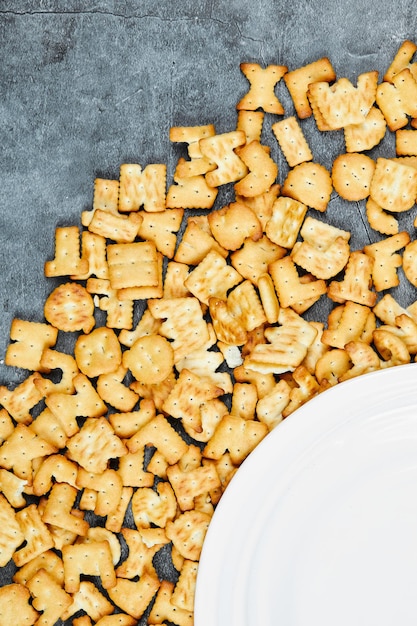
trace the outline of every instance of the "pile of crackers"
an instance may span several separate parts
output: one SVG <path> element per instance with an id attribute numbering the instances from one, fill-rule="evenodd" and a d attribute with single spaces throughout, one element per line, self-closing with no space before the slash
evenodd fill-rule
<path id="1" fill-rule="evenodd" d="M 80 225 L 56 227 L 54 258 L 45 261 L 45 276 L 56 282 L 44 305 L 44 321 L 13 319 L 5 364 L 28 371 L 25 379 L 13 389 L 0 386 L 0 567 L 13 566 L 12 581 L 0 588 L 0 626 L 69 623 L 75 626 L 154 624 L 192 625 L 196 576 L 204 538 L 216 506 L 241 463 L 272 429 L 314 396 L 339 383 L 365 373 L 414 361 L 417 350 L 417 302 L 402 306 L 391 293 L 401 278 L 417 287 L 417 240 L 400 227 L 400 215 L 413 209 L 417 196 L 417 63 L 412 62 L 417 45 L 404 40 L 381 81 L 376 70 L 359 75 L 356 86 L 345 77 L 338 78 L 328 57 L 299 68 L 243 63 L 240 67 L 250 86 L 237 105 L 237 125 L 229 132 L 217 133 L 213 125 L 170 128 L 170 141 L 186 146 L 187 156 L 180 156 L 171 182 L 165 164 L 121 164 L 118 180 L 95 179 L 92 210 L 82 212 Z M 326 219 L 326 210 L 333 196 L 365 204 L 368 223 L 380 238 L 361 249 L 351 249 L 351 230 L 338 228 Z M 317 161 L 303 131 L 303 120 L 312 117 L 320 132 L 343 131 L 345 148 L 328 169 Z M 280 185 L 278 167 L 262 137 L 266 113 L 278 147 L 288 165 L 288 174 Z M 396 136 L 393 158 L 369 156 L 389 132 Z M 325 322 L 308 319 L 308 310 L 321 299 L 327 299 L 332 307 Z M 274 88 L 282 79 L 292 99 L 296 114 L 287 116 Z M 221 185 L 233 191 L 233 200 L 220 208 L 215 202 Z M 57 347 L 62 336 L 71 336 L 73 349 L 64 351 Z"/>

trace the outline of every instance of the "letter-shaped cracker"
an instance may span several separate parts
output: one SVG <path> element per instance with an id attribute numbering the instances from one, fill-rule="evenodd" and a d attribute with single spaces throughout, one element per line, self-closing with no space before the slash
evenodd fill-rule
<path id="1" fill-rule="evenodd" d="M 356 340 L 364 340 L 364 336 L 369 328 L 373 331 L 375 327 L 375 316 L 369 307 L 348 300 L 345 304 L 335 308 L 329 316 L 328 323 L 328 328 L 323 330 L 322 340 L 324 344 L 337 348 L 343 349 L 347 343 Z"/>
<path id="2" fill-rule="evenodd" d="M 313 155 L 301 128 L 295 116 L 291 116 L 273 124 L 272 127 L 273 132 L 286 159 L 289 166 L 293 167 L 303 162 L 313 160 Z"/>
<path id="3" fill-rule="evenodd" d="M 118 205 L 118 211 L 124 212 L 138 211 L 143 205 L 144 211 L 157 212 L 165 209 L 166 187 L 166 164 L 149 164 L 144 169 L 138 164 L 122 164 L 120 167 L 120 183 Z"/>
<path id="4" fill-rule="evenodd" d="M 65 590 L 69 593 L 76 593 L 80 587 L 80 575 L 99 576 L 104 589 L 108 589 L 112 587 L 116 584 L 116 578 L 112 560 L 112 555 L 108 541 L 63 545 L 62 552 L 64 566 L 65 586 Z"/>
<path id="5" fill-rule="evenodd" d="M 11 325 L 10 338 L 13 342 L 9 345 L 6 351 L 5 360 L 6 365 L 25 368 L 34 371 L 47 372 L 51 371 L 47 367 L 43 367 L 41 363 L 41 358 L 44 350 L 55 345 L 57 338 L 58 330 L 49 324 L 40 323 L 14 318 Z"/>
<path id="6" fill-rule="evenodd" d="M 0 567 L 5 567 L 9 562 L 17 548 L 21 545 L 25 538 L 24 533 L 16 517 L 16 513 L 14 509 L 6 499 L 3 494 L 0 494 Z M 0 588 L 0 608 L 1 606 L 1 590 Z"/>
<path id="7" fill-rule="evenodd" d="M 235 184 L 235 192 L 245 197 L 253 197 L 263 193 L 267 192 L 276 179 L 278 172 L 278 167 L 274 160 L 270 157 L 265 148 L 259 141 L 255 140 L 247 144 L 238 150 L 238 154 L 241 160 L 245 163 L 249 170 L 248 174 Z"/>
<path id="8" fill-rule="evenodd" d="M 211 187 L 216 187 L 242 179 L 248 172 L 247 166 L 236 154 L 235 149 L 246 144 L 246 137 L 243 131 L 236 130 L 201 139 L 199 143 L 200 149 L 203 154 L 207 159 L 216 164 L 216 169 L 208 172 L 205 176 L 207 184 Z"/>
<path id="9" fill-rule="evenodd" d="M 324 57 L 306 65 L 287 72 L 284 76 L 284 80 L 292 98 L 297 114 L 300 119 L 304 119 L 310 117 L 313 112 L 307 96 L 308 90 L 310 85 L 315 82 L 326 82 L 330 83 L 336 80 L 336 73 L 328 57 Z"/>
<path id="10" fill-rule="evenodd" d="M 5 625 L 12 624 L 16 626 L 33 626 L 39 617 L 39 613 L 34 608 L 30 602 L 31 598 L 29 590 L 21 584 L 17 583 L 11 583 L 0 588 L 0 614 Z M 16 607 L 19 607 L 18 613 L 16 613 Z"/>
<path id="11" fill-rule="evenodd" d="M 400 285 L 397 270 L 403 263 L 402 255 L 397 252 L 409 244 L 410 238 L 408 232 L 404 231 L 400 233 L 384 239 L 381 241 L 365 246 L 363 251 L 374 259 L 374 263 L 372 273 L 372 278 L 375 289 L 380 291 Z"/>
<path id="12" fill-rule="evenodd" d="M 201 305 L 197 298 L 188 297 L 180 298 L 152 300 L 147 301 L 150 312 L 155 319 L 160 319 L 164 320 L 159 329 L 159 333 L 163 336 L 172 341 L 171 346 L 174 352 L 174 362 L 177 362 L 189 353 L 203 346 L 209 340 L 209 333 L 206 321 L 204 320 Z"/>
<path id="13" fill-rule="evenodd" d="M 173 521 L 166 522 L 166 534 L 183 557 L 194 561 L 199 559 L 206 532 L 211 519 L 211 515 L 199 511 L 195 510 L 186 511 L 181 514 Z"/>
<path id="14" fill-rule="evenodd" d="M 361 124 L 352 124 L 344 127 L 344 134 L 346 149 L 347 152 L 359 152 L 371 149 L 380 143 L 385 135 L 387 124 L 383 114 L 377 107 L 373 106 Z"/>
<path id="15" fill-rule="evenodd" d="M 414 76 L 417 76 L 417 64 L 412 62 L 413 57 L 417 49 L 417 45 L 413 42 L 409 40 L 406 40 L 401 43 L 389 67 L 385 73 L 383 79 L 384 81 L 391 82 L 394 77 L 404 69 L 408 67 L 412 72 Z"/>
<path id="16" fill-rule="evenodd" d="M 204 457 L 217 460 L 228 450 L 233 464 L 239 465 L 243 460 L 256 446 L 266 435 L 268 431 L 266 424 L 252 420 L 247 420 L 240 417 L 229 415 L 225 415 L 217 427 L 213 435 L 204 448 Z"/>
<path id="17" fill-rule="evenodd" d="M 105 470 L 110 459 L 115 459 L 125 454 L 127 449 L 122 441 L 115 434 L 111 425 L 105 417 L 91 417 L 86 419 L 79 432 L 72 437 L 67 445 L 69 458 L 75 461 L 81 466 L 88 471 L 100 474 Z"/>
<path id="18" fill-rule="evenodd" d="M 150 528 L 152 524 L 162 528 L 166 526 L 167 521 L 175 518 L 177 511 L 177 501 L 172 486 L 167 482 L 159 482 L 156 489 L 144 487 L 139 489 L 133 494 L 131 503 L 133 517 L 137 528 Z"/>
<path id="19" fill-rule="evenodd" d="M 280 115 L 284 115 L 284 109 L 274 92 L 275 87 L 288 70 L 287 66 L 272 65 L 262 68 L 258 63 L 241 63 L 240 68 L 242 72 L 248 80 L 250 84 L 250 88 L 247 94 L 240 100 L 236 106 L 238 110 L 246 110 L 255 111 L 259 108 L 266 112 Z"/>
<path id="20" fill-rule="evenodd" d="M 44 569 L 40 569 L 27 583 L 28 588 L 33 598 L 33 605 L 37 610 L 42 611 L 42 622 L 45 624 L 55 624 L 63 615 L 72 603 L 72 598 Z"/>
<path id="21" fill-rule="evenodd" d="M 266 223 L 265 228 L 266 234 L 271 241 L 283 248 L 292 248 L 296 242 L 300 228 L 302 224 L 307 211 L 307 206 L 303 203 L 289 197 L 279 196 L 273 204 L 270 217 Z"/>
<path id="22" fill-rule="evenodd" d="M 254 346 L 253 350 L 245 357 L 244 366 L 262 373 L 270 373 L 277 374 L 295 370 L 297 366 L 301 364 L 307 353 L 307 349 L 311 346 L 317 335 L 317 329 L 290 308 L 281 308 L 278 317 L 279 326 L 270 327 L 265 330 L 265 337 L 268 343 L 260 343 Z"/>
<path id="23" fill-rule="evenodd" d="M 98 394 L 91 381 L 86 375 L 79 373 L 73 378 L 75 393 L 71 394 L 59 392 L 53 392 L 49 394 L 45 400 L 47 406 L 58 419 L 68 437 L 73 436 L 79 429 L 76 418 L 88 416 L 91 417 L 98 417 L 106 413 L 107 407 Z"/>
<path id="24" fill-rule="evenodd" d="M 108 593 L 113 603 L 128 614 L 135 618 L 135 620 L 139 620 L 145 612 L 159 588 L 161 583 L 156 575 L 145 572 L 138 581 L 130 580 L 122 578 L 117 578 L 116 583 L 112 588 L 108 589 Z"/>
<path id="25" fill-rule="evenodd" d="M 152 561 L 155 554 L 158 550 L 168 543 L 168 539 L 160 535 L 152 542 L 149 542 L 143 528 L 139 530 L 125 527 L 121 532 L 129 550 L 127 557 L 116 570 L 116 577 L 132 579 L 138 576 L 140 577 L 146 571 L 150 573 L 155 573 L 154 567 Z M 162 530 L 160 529 L 151 529 L 154 530 Z"/>
<path id="26" fill-rule="evenodd" d="M 305 281 L 304 277 L 300 277 L 294 262 L 290 256 L 286 256 L 270 264 L 270 273 L 277 293 L 280 306 L 284 308 L 290 307 L 298 313 L 302 313 L 309 308 L 325 294 L 327 289 L 326 282 L 322 279 L 314 279 Z"/>
<path id="27" fill-rule="evenodd" d="M 370 196 L 381 208 L 391 212 L 402 212 L 410 209 L 415 205 L 417 194 L 417 170 L 394 160 L 379 157 L 376 161 L 376 165 L 374 173 L 371 180 Z"/>
<path id="28" fill-rule="evenodd" d="M 14 420 L 19 423 L 30 424 L 33 419 L 30 411 L 41 401 L 43 397 L 41 393 L 37 388 L 35 382 L 41 376 L 37 373 L 31 374 L 12 390 L 8 389 L 5 385 L 0 386 L 0 402 Z"/>
<path id="29" fill-rule="evenodd" d="M 32 460 L 37 458 L 46 456 L 57 452 L 56 448 L 40 437 L 29 427 L 22 423 L 19 423 L 0 448 L 0 467 L 11 470 L 20 478 L 31 481 L 32 475 Z"/>
<path id="30" fill-rule="evenodd" d="M 193 615 L 193 611 L 189 611 L 181 608 L 175 605 L 172 600 L 174 592 L 174 583 L 165 580 L 162 581 L 150 614 L 149 619 L 155 622 L 162 620 L 162 623 L 169 622 L 178 623 L 184 626 L 193 626 L 194 620 Z"/>
<path id="31" fill-rule="evenodd" d="M 295 263 L 317 278 L 326 280 L 338 274 L 346 265 L 348 261 L 350 252 L 349 240 L 350 238 L 350 232 L 338 228 L 311 217 L 307 217 L 300 231 L 303 241 L 295 243 L 291 255 Z"/>
<path id="32" fill-rule="evenodd" d="M 367 306 L 372 307 L 376 302 L 377 294 L 369 288 L 371 281 L 374 263 L 374 259 L 366 255 L 360 251 L 355 251 L 350 254 L 345 270 L 344 278 L 340 281 L 332 281 L 329 286 L 327 291 L 329 298 L 336 302 L 342 303 L 348 300 Z"/>
<path id="33" fill-rule="evenodd" d="M 331 178 L 329 171 L 321 164 L 310 161 L 301 163 L 290 170 L 285 180 L 281 190 L 283 196 L 288 196 L 304 204 L 321 212 L 325 211 L 330 200 L 331 193 L 333 189 Z"/>
<path id="34" fill-rule="evenodd" d="M 405 68 L 393 77 L 391 82 L 383 82 L 377 86 L 376 101 L 386 120 L 389 129 L 393 132 L 407 125 L 409 116 L 413 118 L 417 117 L 417 106 L 416 102 L 417 94 L 417 82 L 409 68 Z"/>
<path id="35" fill-rule="evenodd" d="M 359 75 L 357 81 L 357 87 L 354 87 L 348 79 L 343 77 L 331 86 L 325 81 L 312 83 L 309 87 L 309 94 L 310 102 L 314 100 L 321 113 L 328 128 L 332 130 L 340 129 L 348 125 L 362 123 L 375 101 L 377 91 L 378 71 L 371 71 Z"/>
<path id="36" fill-rule="evenodd" d="M 66 483 L 55 483 L 46 501 L 42 515 L 42 519 L 45 523 L 73 533 L 77 536 L 86 536 L 89 526 L 88 522 L 81 516 L 74 514 L 74 504 L 78 494 L 78 489 Z"/>
<path id="37" fill-rule="evenodd" d="M 65 276 L 87 273 L 88 269 L 88 260 L 80 257 L 80 234 L 78 226 L 71 226 L 69 227 L 58 227 L 55 231 L 55 256 L 54 260 L 45 262 L 44 271 L 46 277 Z"/>
<path id="38" fill-rule="evenodd" d="M 16 514 L 16 518 L 23 533 L 25 541 L 24 545 L 17 550 L 13 556 L 13 560 L 17 567 L 26 564 L 44 552 L 54 547 L 54 542 L 51 534 L 46 524 L 43 520 L 36 504 L 32 504 L 22 509 Z"/>

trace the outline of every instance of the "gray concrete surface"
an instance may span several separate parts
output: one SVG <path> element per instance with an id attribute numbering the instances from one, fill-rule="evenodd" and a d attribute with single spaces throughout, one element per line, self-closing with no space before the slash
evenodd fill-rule
<path id="1" fill-rule="evenodd" d="M 249 87 L 238 66 L 243 61 L 284 64 L 291 69 L 328 55 L 340 77 L 345 76 L 354 81 L 360 72 L 377 69 L 382 76 L 403 39 L 417 40 L 417 14 L 412 0 L 259 0 L 200 0 L 118 1 L 0 0 L 0 362 L 4 358 L 12 317 L 43 321 L 43 302 L 56 283 L 43 277 L 44 261 L 53 257 L 54 231 L 57 225 L 79 224 L 81 211 L 91 207 L 94 177 L 117 178 L 122 162 L 167 163 L 169 181 L 182 148 L 169 144 L 169 126 L 214 123 L 219 133 L 235 129 L 236 104 Z M 328 215 L 334 223 L 353 230 L 352 245 L 358 247 L 379 237 L 360 219 L 364 208 L 334 201 Z M 327 165 L 344 144 L 340 132 L 316 141 L 317 159 Z M 25 373 L 0 363 L 0 383 L 13 385 L 23 379 Z M 276 91 L 291 114 L 292 105 L 282 81 Z M 285 163 L 271 140 L 272 151 L 280 166 L 279 180 L 285 175 Z M 414 289 L 401 293 L 404 303 L 415 300 Z M 311 120 L 305 122 L 306 133 L 315 133 Z M 383 148 L 392 152 L 392 143 Z"/>
<path id="2" fill-rule="evenodd" d="M 170 144 L 168 134 L 170 125 L 215 123 L 218 133 L 233 129 L 236 122 L 236 103 L 249 87 L 238 66 L 241 61 L 285 64 L 291 69 L 328 54 L 339 74 L 355 80 L 359 72 L 377 68 L 382 74 L 401 42 L 416 35 L 416 18 L 412 1 L 354 1 L 247 0 L 108 2 L 1 0 L 0 5 L 0 173 L 0 359 L 5 353 L 11 319 L 15 316 L 41 321 L 43 301 L 51 289 L 51 283 L 43 278 L 43 262 L 53 254 L 54 227 L 78 223 L 81 210 L 91 206 L 94 177 L 117 177 L 121 162 L 166 162 L 171 175 L 181 148 Z M 327 140 L 319 159 L 324 163 L 342 144 L 339 132 Z M 13 382 L 22 375 L 0 366 L 0 379 Z M 291 104 L 281 80 L 277 91 L 290 112 Z M 285 171 L 285 163 L 281 163 L 281 177 Z"/>

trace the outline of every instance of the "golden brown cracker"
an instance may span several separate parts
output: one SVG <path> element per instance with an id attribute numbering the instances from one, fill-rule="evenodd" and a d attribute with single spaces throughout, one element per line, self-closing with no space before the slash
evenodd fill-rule
<path id="1" fill-rule="evenodd" d="M 294 262 L 290 256 L 286 256 L 270 264 L 270 273 L 277 293 L 280 306 L 284 308 L 290 307 L 295 308 L 300 312 L 306 310 L 323 295 L 327 292 L 327 287 L 324 279 L 318 279 L 307 283 L 302 281 Z"/>
<path id="2" fill-rule="evenodd" d="M 282 195 L 290 197 L 308 206 L 321 212 L 325 211 L 330 200 L 331 193 L 333 189 L 329 171 L 321 164 L 313 162 L 304 162 L 290 170 L 281 189 Z"/>
<path id="3" fill-rule="evenodd" d="M 276 199 L 273 205 L 271 215 L 265 226 L 265 231 L 268 238 L 282 248 L 292 248 L 297 240 L 298 234 L 304 219 L 307 212 L 307 206 L 301 202 L 292 198 L 281 196 Z"/>
<path id="4" fill-rule="evenodd" d="M 216 164 L 216 168 L 205 175 L 206 182 L 211 187 L 216 187 L 242 179 L 248 172 L 247 166 L 236 154 L 235 149 L 246 144 L 246 137 L 244 131 L 235 130 L 209 137 L 204 138 L 199 141 L 200 150 L 206 158 Z"/>
<path id="5" fill-rule="evenodd" d="M 204 304 L 208 304 L 209 298 L 214 297 L 225 298 L 228 291 L 242 281 L 242 277 L 233 267 L 229 265 L 222 255 L 213 250 L 206 255 L 206 256 L 189 275 L 186 281 L 186 286 L 195 297 Z"/>
<path id="6" fill-rule="evenodd" d="M 55 415 L 68 437 L 74 435 L 79 429 L 77 421 L 77 417 L 98 417 L 106 413 L 107 407 L 100 397 L 90 379 L 84 373 L 79 373 L 73 378 L 74 389 L 74 393 L 70 394 L 65 392 L 57 391 L 53 391 L 46 397 L 45 402 L 48 409 Z"/>
<path id="7" fill-rule="evenodd" d="M 244 279 L 250 280 L 254 285 L 258 284 L 260 276 L 267 273 L 269 264 L 278 259 L 283 257 L 287 252 L 285 248 L 273 242 L 264 234 L 259 240 L 255 241 L 249 238 L 245 240 L 242 247 L 230 254 L 230 260 L 232 265 Z"/>
<path id="8" fill-rule="evenodd" d="M 19 423 L 0 448 L 0 467 L 11 470 L 20 478 L 32 482 L 32 460 L 41 457 L 57 452 L 57 449 L 39 436 L 27 426 L 23 423 Z"/>
<path id="9" fill-rule="evenodd" d="M 309 85 L 315 82 L 321 82 L 325 81 L 330 83 L 336 80 L 336 73 L 330 61 L 326 56 L 301 67 L 288 71 L 284 76 L 284 80 L 292 98 L 297 115 L 301 119 L 305 119 L 312 115 L 312 110 L 307 96 Z"/>
<path id="10" fill-rule="evenodd" d="M 153 212 L 157 212 L 165 209 L 166 189 L 166 171 L 167 169 L 165 164 L 148 164 L 144 169 L 138 164 L 122 164 L 120 167 L 119 186 L 118 209 L 121 213 L 125 212 L 138 211 L 142 206 L 146 211 Z"/>
<path id="11" fill-rule="evenodd" d="M 271 216 L 274 203 L 280 193 L 281 186 L 275 182 L 265 193 L 252 197 L 246 197 L 236 194 L 236 201 L 247 205 L 254 212 L 261 224 L 264 231 L 267 222 Z"/>
<path id="12" fill-rule="evenodd" d="M 254 141 L 261 141 L 262 131 L 264 119 L 264 111 L 251 111 L 243 109 L 239 110 L 238 109 L 236 130 L 242 130 L 246 136 L 246 145 Z"/>
<path id="13" fill-rule="evenodd" d="M 63 546 L 62 552 L 64 567 L 65 590 L 69 593 L 76 593 L 80 585 L 80 579 L 82 575 L 99 576 L 104 589 L 109 589 L 115 586 L 116 582 L 116 578 L 109 543 L 106 541 L 83 543 Z"/>
<path id="14" fill-rule="evenodd" d="M 182 556 L 187 559 L 194 561 L 198 560 L 200 555 L 205 536 L 211 517 L 204 513 L 193 510 L 182 512 L 174 521 L 167 522 L 166 527 L 166 532 L 167 536 L 173 543 Z"/>
<path id="15" fill-rule="evenodd" d="M 350 249 L 349 241 L 350 237 L 350 232 L 338 228 L 311 217 L 307 217 L 300 231 L 303 241 L 295 243 L 291 255 L 295 263 L 317 278 L 326 280 L 337 275 L 346 265 L 349 259 Z"/>
<path id="16" fill-rule="evenodd" d="M 332 168 L 332 181 L 335 191 L 343 198 L 350 201 L 357 201 L 362 200 L 368 197 L 370 193 L 370 185 L 375 168 L 375 163 L 373 159 L 363 154 L 349 152 L 351 153 L 341 154 L 334 160 Z"/>
<path id="17" fill-rule="evenodd" d="M 33 626 L 37 621 L 39 617 L 39 613 L 34 608 L 31 603 L 30 591 L 24 586 L 18 583 L 7 584 L 0 588 L 0 615 L 2 622 L 5 626 L 12 623 L 16 626 Z M 20 608 L 16 612 L 16 607 Z"/>
<path id="18" fill-rule="evenodd" d="M 48 324 L 13 318 L 10 330 L 10 343 L 6 351 L 5 360 L 6 365 L 24 368 L 33 371 L 47 372 L 51 371 L 47 367 L 43 366 L 41 362 L 44 351 L 54 346 L 56 342 L 59 330 Z"/>
<path id="19" fill-rule="evenodd" d="M 149 300 L 148 305 L 150 312 L 154 318 L 163 320 L 158 332 L 172 342 L 171 346 L 174 351 L 174 358 L 175 362 L 179 361 L 188 353 L 202 346 L 209 338 L 209 333 L 207 324 L 203 317 L 203 311 L 200 303 L 198 299 L 194 297 L 186 297 L 182 298 L 175 298 L 155 300 Z"/>
<path id="20" fill-rule="evenodd" d="M 51 492 L 45 502 L 42 513 L 42 520 L 47 524 L 49 529 L 53 527 L 65 530 L 76 536 L 86 536 L 89 526 L 88 522 L 80 516 L 74 506 L 78 493 L 78 489 L 66 483 L 54 483 Z"/>
<path id="21" fill-rule="evenodd" d="M 108 420 L 104 417 L 88 417 L 80 430 L 69 441 L 67 446 L 69 458 L 75 461 L 86 470 L 100 474 L 106 469 L 110 459 L 116 459 L 126 453 L 126 448 L 124 444 L 115 434 Z"/>
<path id="22" fill-rule="evenodd" d="M 174 589 L 174 583 L 166 580 L 161 582 L 161 583 L 149 616 L 150 623 L 161 623 L 171 622 L 179 624 L 181 626 L 193 626 L 193 612 L 190 612 L 175 605 L 172 600 Z M 179 554 L 182 564 L 184 561 L 183 557 Z"/>
<path id="23" fill-rule="evenodd" d="M 275 87 L 288 70 L 287 66 L 275 65 L 269 65 L 263 68 L 257 63 L 241 63 L 240 68 L 242 72 L 248 80 L 250 84 L 249 90 L 236 106 L 238 110 L 247 110 L 254 111 L 261 109 L 266 112 L 280 115 L 284 115 L 284 109 L 274 92 Z"/>
<path id="24" fill-rule="evenodd" d="M 415 203 L 417 194 L 417 171 L 413 168 L 392 160 L 380 157 L 376 161 L 376 165 L 374 173 L 371 180 L 370 195 L 373 200 L 382 208 L 391 212 L 401 212 L 406 211 L 413 207 Z"/>
<path id="25" fill-rule="evenodd" d="M 270 327 L 265 330 L 265 343 L 257 344 L 245 358 L 244 367 L 263 373 L 281 374 L 285 372 L 292 371 L 302 362 L 306 355 L 309 347 L 313 342 L 317 333 L 317 329 L 289 308 L 281 308 L 278 317 L 279 326 Z"/>
<path id="26" fill-rule="evenodd" d="M 130 452 L 134 452 L 146 445 L 151 445 L 158 449 L 170 464 L 176 463 L 187 450 L 187 445 L 183 438 L 179 435 L 162 414 L 159 414 L 139 429 L 126 443 Z"/>
<path id="27" fill-rule="evenodd" d="M 366 150 L 370 150 L 379 144 L 385 136 L 386 132 L 387 124 L 384 116 L 380 109 L 373 105 L 362 123 L 348 125 L 344 127 L 344 135 L 346 150 L 348 152 L 361 152 Z"/>
<path id="28" fill-rule="evenodd" d="M 272 125 L 272 129 L 274 134 L 285 157 L 289 167 L 293 167 L 303 162 L 313 160 L 313 155 L 304 135 L 302 129 L 295 116 L 291 116 Z"/>
<path id="29" fill-rule="evenodd" d="M 196 266 L 205 257 L 207 253 L 214 249 L 226 258 L 228 252 L 219 244 L 213 236 L 209 226 L 207 216 L 202 215 L 189 218 L 180 242 L 179 243 L 174 257 L 174 261 Z"/>
<path id="30" fill-rule="evenodd" d="M 158 284 L 158 260 L 156 247 L 154 242 L 140 242 L 116 244 L 109 244 L 107 247 L 107 253 L 110 283 L 112 288 L 118 290 L 133 287 L 141 287 L 139 286 L 151 287 Z"/>
<path id="31" fill-rule="evenodd" d="M 80 371 L 90 378 L 94 378 L 102 374 L 114 372 L 120 366 L 122 359 L 122 354 L 121 347 L 116 334 L 112 329 L 103 327 L 98 327 L 88 334 L 79 336 L 76 341 L 74 348 L 74 355 Z"/>
<path id="32" fill-rule="evenodd" d="M 228 450 L 233 463 L 239 465 L 246 457 L 267 434 L 268 430 L 266 425 L 260 422 L 253 420 L 246 420 L 238 416 L 225 415 L 216 429 L 213 435 L 206 445 L 203 453 L 206 458 L 217 460 Z"/>
<path id="33" fill-rule="evenodd" d="M 16 520 L 18 521 L 24 537 L 24 545 L 15 551 L 12 558 L 17 567 L 24 565 L 44 552 L 54 547 L 53 540 L 48 528 L 42 518 L 38 508 L 35 504 L 31 504 L 16 513 Z"/>
<path id="34" fill-rule="evenodd" d="M 417 156 L 417 131 L 413 129 L 398 129 L 395 134 L 395 144 L 396 154 L 399 156 Z"/>
<path id="35" fill-rule="evenodd" d="M 81 234 L 81 240 L 82 258 L 88 261 L 88 270 L 83 272 L 79 272 L 76 274 L 71 274 L 70 278 L 77 281 L 86 280 L 91 276 L 95 276 L 100 279 L 108 279 L 108 269 L 106 255 L 106 239 L 102 236 L 84 229 Z"/>
<path id="36" fill-rule="evenodd" d="M 70 282 L 57 286 L 47 298 L 44 305 L 44 311 L 45 319 L 53 326 L 59 330 L 66 332 L 72 332 L 81 330 L 86 333 L 90 332 L 95 325 L 94 310 L 94 303 L 92 297 L 82 285 L 76 282 Z"/>
<path id="37" fill-rule="evenodd" d="M 360 74 L 357 79 L 357 84 L 356 88 L 346 77 L 339 78 L 331 87 L 326 81 L 316 82 L 309 85 L 309 95 L 314 98 L 329 129 L 335 130 L 343 128 L 348 125 L 362 123 L 375 101 L 378 81 L 378 71 L 371 71 Z"/>
<path id="38" fill-rule="evenodd" d="M 16 513 L 14 509 L 2 493 L 0 496 L 0 519 L 1 523 L 0 538 L 0 566 L 5 567 L 10 561 L 16 549 L 21 545 L 24 540 L 24 533 L 16 517 Z"/>
<path id="39" fill-rule="evenodd" d="M 323 331 L 322 339 L 323 343 L 335 348 L 343 349 L 346 344 L 352 341 L 361 339 L 369 318 L 371 311 L 369 307 L 348 300 L 345 304 L 337 308 L 338 313 L 337 317 L 329 315 L 329 319 L 328 328 Z"/>
<path id="40" fill-rule="evenodd" d="M 150 214 L 145 212 L 141 212 L 142 221 L 139 227 L 138 233 L 141 238 L 149 241 L 153 241 L 158 251 L 168 258 L 172 258 L 175 252 L 177 237 L 176 233 L 179 231 L 183 217 L 184 210 L 180 208 L 178 209 L 169 209 L 155 213 Z"/>
<path id="41" fill-rule="evenodd" d="M 110 280 L 91 277 L 87 279 L 86 288 L 89 293 L 95 295 L 94 300 L 95 306 L 106 313 L 106 326 L 109 328 L 131 330 L 133 323 L 133 313 L 134 311 L 133 300 L 119 298 L 119 293 L 124 291 L 111 288 Z"/>
<path id="42" fill-rule="evenodd" d="M 258 140 L 254 140 L 239 149 L 238 153 L 239 157 L 247 166 L 249 173 L 234 185 L 235 192 L 245 197 L 253 197 L 261 194 L 267 192 L 275 180 L 278 174 L 278 167 L 274 160 L 270 157 L 262 144 Z"/>
<path id="43" fill-rule="evenodd" d="M 332 281 L 329 285 L 327 293 L 330 299 L 340 303 L 349 300 L 367 306 L 373 306 L 376 302 L 377 296 L 376 292 L 369 288 L 372 276 L 374 260 L 360 251 L 354 251 L 350 253 L 348 262 L 345 268 L 344 278 L 340 281 Z"/>
<path id="44" fill-rule="evenodd" d="M 208 221 L 213 236 L 223 249 L 234 251 L 241 247 L 245 240 L 250 238 L 256 241 L 262 237 L 262 228 L 258 219 L 251 209 L 245 204 L 238 202 L 233 202 L 209 214 Z"/>
<path id="45" fill-rule="evenodd" d="M 127 385 L 128 369 L 121 365 L 114 371 L 99 375 L 97 379 L 97 391 L 102 400 L 119 411 L 124 411 L 129 412 L 134 408 L 139 399 L 138 395 L 131 389 Z"/>
<path id="46" fill-rule="evenodd" d="M 412 239 L 406 246 L 403 253 L 403 261 L 402 265 L 404 273 L 407 279 L 412 285 L 417 286 L 417 241 Z"/>
<path id="47" fill-rule="evenodd" d="M 138 234 L 138 230 L 142 222 L 142 217 L 139 213 L 133 212 L 128 215 L 110 213 L 97 208 L 88 227 L 89 231 L 107 239 L 120 243 L 129 243 L 134 241 Z"/>
<path id="48" fill-rule="evenodd" d="M 155 334 L 145 336 L 138 339 L 129 350 L 123 353 L 123 365 L 129 369 L 137 380 L 145 384 L 162 382 L 171 372 L 174 364 L 174 351 L 166 338 L 160 335 Z"/>
<path id="49" fill-rule="evenodd" d="M 402 232 L 364 247 L 363 251 L 374 259 L 374 263 L 372 273 L 372 279 L 374 286 L 377 291 L 382 291 L 399 285 L 399 278 L 397 270 L 402 264 L 402 255 L 398 252 L 406 247 L 410 242 L 410 235 L 405 231 Z"/>
<path id="50" fill-rule="evenodd" d="M 398 233 L 399 227 L 397 219 L 392 215 L 388 213 L 369 196 L 366 203 L 366 216 L 370 226 L 376 231 L 386 235 L 393 235 Z"/>
<path id="51" fill-rule="evenodd" d="M 80 229 L 76 226 L 71 226 L 67 227 L 57 227 L 55 231 L 55 256 L 53 260 L 44 262 L 44 273 L 46 277 L 67 276 L 87 273 L 89 266 L 88 261 L 80 256 Z"/>
<path id="52" fill-rule="evenodd" d="M 218 189 L 213 184 L 209 184 L 204 175 L 197 175 L 186 177 L 181 177 L 175 173 L 173 183 L 168 188 L 166 200 L 166 208 L 173 209 L 177 208 L 184 209 L 204 209 L 208 210 L 212 208 L 218 193 Z"/>
<path id="53" fill-rule="evenodd" d="M 415 74 L 415 64 L 410 63 L 412 60 L 417 48 L 416 44 L 410 40 L 404 40 L 399 47 L 394 57 L 384 75 L 382 80 L 391 82 L 395 75 L 396 75 L 404 69 L 408 67 L 413 69 L 413 74 Z"/>
<path id="54" fill-rule="evenodd" d="M 41 620 L 43 624 L 55 624 L 61 618 L 72 603 L 72 597 L 43 569 L 41 569 L 28 581 L 27 586 L 33 599 L 32 604 L 35 609 L 42 612 Z"/>

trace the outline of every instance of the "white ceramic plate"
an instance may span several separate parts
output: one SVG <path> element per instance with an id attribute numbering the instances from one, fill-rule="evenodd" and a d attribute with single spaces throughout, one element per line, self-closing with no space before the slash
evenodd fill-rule
<path id="1" fill-rule="evenodd" d="M 417 623 L 417 363 L 375 372 L 338 385 L 315 398 L 299 409 L 272 431 L 245 461 L 231 482 L 217 508 L 205 540 L 198 573 L 195 607 L 195 626 L 405 626 Z"/>

